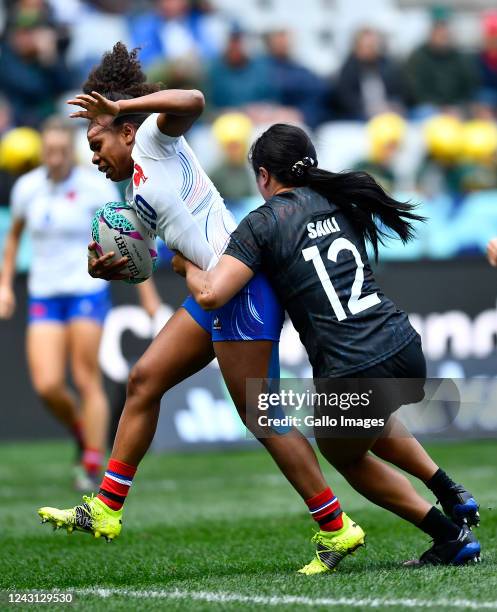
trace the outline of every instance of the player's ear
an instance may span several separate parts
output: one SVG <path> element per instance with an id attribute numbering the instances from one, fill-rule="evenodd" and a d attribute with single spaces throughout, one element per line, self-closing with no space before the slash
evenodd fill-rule
<path id="1" fill-rule="evenodd" d="M 122 125 L 121 130 L 121 134 L 124 140 L 125 144 L 129 146 L 133 144 L 135 139 L 136 129 L 135 125 L 126 122 Z"/>
<path id="2" fill-rule="evenodd" d="M 259 171 L 259 178 L 261 182 L 261 184 L 265 187 L 267 187 L 270 181 L 270 177 L 269 173 L 266 168 L 260 166 Z"/>

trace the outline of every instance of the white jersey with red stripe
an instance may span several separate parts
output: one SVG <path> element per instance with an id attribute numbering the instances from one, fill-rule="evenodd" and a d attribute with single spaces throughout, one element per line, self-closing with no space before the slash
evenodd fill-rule
<path id="1" fill-rule="evenodd" d="M 97 209 L 108 201 L 116 201 L 120 199 L 119 192 L 114 184 L 107 180 L 93 168 L 75 166 L 65 180 L 55 183 L 49 178 L 45 167 L 40 167 L 20 177 L 15 184 L 11 194 L 11 212 L 14 219 L 24 220 L 31 240 L 32 252 L 29 276 L 29 292 L 32 297 L 45 298 L 63 295 L 77 295 L 100 292 L 106 285 L 106 281 L 89 277 L 87 266 L 87 245 L 91 239 L 90 230 L 92 218 Z"/>
<path id="2" fill-rule="evenodd" d="M 171 249 L 179 252 L 204 270 L 214 266 L 226 247 L 231 233 L 237 227 L 233 216 L 227 209 L 222 198 L 203 169 L 183 136 L 173 137 L 163 134 L 159 129 L 157 123 L 158 114 L 153 114 L 138 128 L 132 153 L 134 164 L 134 175 L 127 192 L 127 199 L 131 201 L 141 221 Z"/>

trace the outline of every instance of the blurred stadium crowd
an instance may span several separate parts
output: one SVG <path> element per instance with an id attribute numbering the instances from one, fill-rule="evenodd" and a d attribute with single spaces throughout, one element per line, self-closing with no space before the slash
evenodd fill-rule
<path id="1" fill-rule="evenodd" d="M 276 121 L 295 122 L 309 127 L 318 145 L 321 166 L 334 170 L 365 169 L 399 197 L 417 199 L 429 221 L 420 232 L 420 240 L 405 248 L 396 244 L 383 254 L 391 258 L 447 257 L 483 251 L 487 240 L 497 232 L 497 10 L 493 1 L 458 0 L 435 7 L 420 0 L 247 0 L 238 3 L 231 0 L 4 0 L 0 7 L 0 237 L 8 222 L 9 192 L 16 178 L 39 163 L 40 145 L 37 130 L 52 113 L 69 114 L 64 101 L 79 89 L 89 70 L 118 39 L 141 48 L 140 58 L 150 79 L 172 87 L 200 88 L 206 95 L 207 108 L 201 123 L 188 135 L 194 150 L 238 219 L 260 202 L 246 159 L 249 145 L 256 133 Z M 89 163 L 84 121 L 79 130 L 78 149 L 82 163 Z"/>

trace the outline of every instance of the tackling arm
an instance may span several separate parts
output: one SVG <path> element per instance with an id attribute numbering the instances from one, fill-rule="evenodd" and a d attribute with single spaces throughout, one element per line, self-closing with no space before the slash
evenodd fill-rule
<path id="1" fill-rule="evenodd" d="M 188 287 L 198 304 L 205 310 L 211 310 L 219 308 L 224 305 L 246 285 L 254 275 L 254 271 L 237 259 L 228 255 L 223 255 L 216 266 L 208 271 L 204 271 L 188 260 L 184 260 L 184 271 Z"/>

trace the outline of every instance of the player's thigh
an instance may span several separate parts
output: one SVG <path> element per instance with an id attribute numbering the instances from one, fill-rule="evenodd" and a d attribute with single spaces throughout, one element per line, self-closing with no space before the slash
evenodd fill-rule
<path id="1" fill-rule="evenodd" d="M 200 370 L 211 362 L 214 357 L 211 336 L 204 328 L 200 326 L 184 308 L 179 308 L 166 324 L 133 368 L 128 383 L 128 394 L 139 391 L 154 397 L 162 396 L 169 389 Z"/>
<path id="2" fill-rule="evenodd" d="M 279 379 L 278 350 L 279 344 L 270 340 L 260 340 L 258 341 L 229 341 L 213 343 L 215 353 L 224 379 L 228 389 L 242 420 L 246 420 L 247 398 L 247 379 L 265 379 L 269 377 Z"/>
<path id="3" fill-rule="evenodd" d="M 242 419 L 246 421 L 247 400 L 246 379 L 272 379 L 276 388 L 280 377 L 279 366 L 279 340 L 284 319 L 284 313 L 273 290 L 264 275 L 258 274 L 233 298 L 224 306 L 214 312 L 212 324 L 213 345 L 224 378 L 233 400 Z M 259 383 L 250 384 L 250 395 L 255 402 Z M 266 383 L 260 383 L 260 392 L 267 392 L 267 388 L 262 389 Z"/>
<path id="4" fill-rule="evenodd" d="M 35 388 L 39 393 L 49 392 L 64 384 L 67 354 L 67 333 L 66 326 L 62 323 L 54 321 L 32 323 L 28 326 L 26 343 L 28 364 L 32 381 Z"/>
<path id="5" fill-rule="evenodd" d="M 102 335 L 102 326 L 99 322 L 89 319 L 74 319 L 67 325 L 68 333 L 69 349 L 72 375 L 75 383 L 78 388 L 99 383 L 101 379 L 101 374 L 99 364 L 99 348 Z"/>

